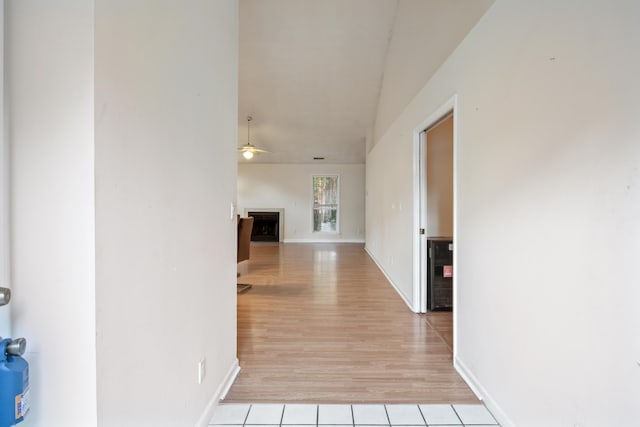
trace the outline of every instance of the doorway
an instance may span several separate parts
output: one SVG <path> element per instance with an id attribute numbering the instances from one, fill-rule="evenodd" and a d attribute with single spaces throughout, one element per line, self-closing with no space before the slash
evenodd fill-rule
<path id="1" fill-rule="evenodd" d="M 452 286 L 453 268 L 453 115 L 450 113 L 424 131 L 425 149 L 425 157 L 426 217 L 425 232 L 427 241 L 426 304 L 428 312 L 437 311 L 451 311 L 453 302 L 453 291 Z"/>
<path id="2" fill-rule="evenodd" d="M 456 311 L 456 253 L 455 249 L 456 234 L 455 172 L 456 166 L 456 106 L 457 100 L 454 96 L 424 120 L 414 131 L 414 223 L 416 231 L 414 238 L 414 311 L 418 313 L 427 313 L 435 308 Z M 430 272 L 434 275 L 434 268 L 429 262 L 430 245 L 434 246 L 434 239 L 436 246 L 451 250 L 450 261 L 439 260 L 435 272 L 440 278 L 437 304 L 433 304 L 434 293 L 430 294 L 428 285 Z M 452 315 L 452 343 L 455 360 L 456 325 L 455 315 Z"/>

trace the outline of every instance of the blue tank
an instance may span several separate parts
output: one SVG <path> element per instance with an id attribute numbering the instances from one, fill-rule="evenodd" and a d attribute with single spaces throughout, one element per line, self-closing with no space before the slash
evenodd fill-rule
<path id="1" fill-rule="evenodd" d="M 0 342 L 0 427 L 7 427 L 12 426 L 22 421 L 29 410 L 29 371 L 27 361 L 20 356 L 7 354 L 7 345 L 11 344 L 11 339 L 5 339 Z"/>

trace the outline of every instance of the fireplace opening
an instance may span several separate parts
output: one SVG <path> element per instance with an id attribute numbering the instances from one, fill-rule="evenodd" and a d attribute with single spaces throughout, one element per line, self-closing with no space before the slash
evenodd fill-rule
<path id="1" fill-rule="evenodd" d="M 251 237 L 251 241 L 274 242 L 279 242 L 280 212 L 264 212 L 250 211 L 246 215 L 254 218 L 254 220 Z"/>

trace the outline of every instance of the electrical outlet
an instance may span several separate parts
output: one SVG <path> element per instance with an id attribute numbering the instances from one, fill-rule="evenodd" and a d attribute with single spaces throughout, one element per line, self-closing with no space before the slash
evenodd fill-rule
<path id="1" fill-rule="evenodd" d="M 198 384 L 202 384 L 204 379 L 206 375 L 206 358 L 202 358 L 198 363 L 197 367 L 198 371 Z"/>

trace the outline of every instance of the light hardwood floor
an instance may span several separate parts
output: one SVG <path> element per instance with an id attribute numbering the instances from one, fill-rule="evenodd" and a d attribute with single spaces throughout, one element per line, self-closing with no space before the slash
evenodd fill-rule
<path id="1" fill-rule="evenodd" d="M 224 402 L 403 403 L 478 403 L 477 399 L 452 366 L 451 313 L 417 315 L 411 312 L 366 253 L 362 244 L 327 244 L 260 244 L 252 246 L 250 259 L 239 281 L 254 284 L 252 289 L 238 296 L 238 354 L 242 370 Z"/>

